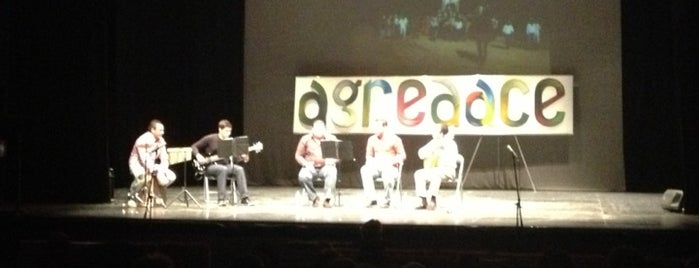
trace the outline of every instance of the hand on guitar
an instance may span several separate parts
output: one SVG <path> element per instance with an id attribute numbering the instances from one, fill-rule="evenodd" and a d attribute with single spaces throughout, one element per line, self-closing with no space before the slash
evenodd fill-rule
<path id="1" fill-rule="evenodd" d="M 221 158 L 216 155 L 205 157 L 202 155 L 198 154 L 195 156 L 196 160 L 196 164 L 201 165 L 205 165 L 218 161 L 223 159 Z"/>

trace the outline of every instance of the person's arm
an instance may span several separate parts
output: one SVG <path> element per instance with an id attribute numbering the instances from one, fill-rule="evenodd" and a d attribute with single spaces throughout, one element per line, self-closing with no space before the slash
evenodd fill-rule
<path id="1" fill-rule="evenodd" d="M 134 146 L 135 146 L 139 164 L 147 170 L 153 170 L 156 159 L 150 159 L 152 158 L 149 152 L 149 147 L 151 151 L 155 147 L 155 143 L 149 135 L 141 135 L 135 142 Z"/>
<path id="2" fill-rule="evenodd" d="M 166 144 L 167 144 L 165 140 L 161 139 L 158 146 L 159 148 L 157 153 L 158 153 L 160 161 L 160 166 L 165 168 L 169 168 L 169 156 L 167 152 Z"/>
<path id="3" fill-rule="evenodd" d="M 370 136 L 367 141 L 366 148 L 365 153 L 366 151 L 365 157 L 365 161 L 367 164 L 373 161 L 375 154 L 373 136 Z"/>
<path id="4" fill-rule="evenodd" d="M 397 137 L 396 146 L 395 144 L 396 157 L 396 161 L 398 164 L 402 164 L 405 160 L 407 157 L 402 140 L 401 138 L 396 136 Z"/>
<path id="5" fill-rule="evenodd" d="M 418 156 L 420 159 L 424 159 L 430 157 L 433 153 L 433 144 L 434 140 L 430 140 L 427 144 L 423 145 L 422 147 L 418 149 Z"/>
<path id="6" fill-rule="evenodd" d="M 441 156 L 440 157 L 440 161 L 445 161 L 440 163 L 440 165 L 443 165 L 449 167 L 457 167 L 458 146 L 455 141 L 450 139 L 451 140 L 448 140 L 444 141 L 444 148 Z"/>
<path id="7" fill-rule="evenodd" d="M 206 135 L 194 143 L 193 143 L 191 147 L 192 149 L 192 153 L 196 160 L 198 162 L 202 163 L 206 161 L 206 159 L 202 154 L 202 153 L 199 148 L 206 148 L 208 145 L 208 138 L 207 140 L 208 135 Z"/>
<path id="8" fill-rule="evenodd" d="M 306 150 L 305 146 L 306 140 L 306 136 L 302 136 L 300 139 L 295 152 L 295 159 L 298 164 L 302 166 L 305 166 L 309 164 L 307 160 L 305 158 Z"/>

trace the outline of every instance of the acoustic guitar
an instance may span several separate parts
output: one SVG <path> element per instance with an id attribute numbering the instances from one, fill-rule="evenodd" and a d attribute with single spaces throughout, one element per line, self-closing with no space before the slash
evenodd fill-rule
<path id="1" fill-rule="evenodd" d="M 424 159 L 423 160 L 423 168 L 433 168 L 438 166 L 439 159 L 439 155 L 432 155 L 430 156 L 429 156 Z"/>

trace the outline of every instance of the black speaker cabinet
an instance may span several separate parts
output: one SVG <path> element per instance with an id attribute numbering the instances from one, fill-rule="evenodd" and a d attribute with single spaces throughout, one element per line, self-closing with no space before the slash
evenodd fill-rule
<path id="1" fill-rule="evenodd" d="M 662 203 L 661 205 L 664 209 L 675 212 L 681 212 L 683 209 L 683 204 L 682 199 L 684 194 L 682 190 L 674 189 L 667 189 L 664 193 L 662 197 Z"/>

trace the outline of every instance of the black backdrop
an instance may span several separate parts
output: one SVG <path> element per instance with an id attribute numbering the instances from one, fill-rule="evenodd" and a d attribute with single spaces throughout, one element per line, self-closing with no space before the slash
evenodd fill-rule
<path id="1" fill-rule="evenodd" d="M 243 1 L 102 1 L 96 2 L 74 1 L 4 1 L 0 9 L 2 28 L 1 106 L 0 137 L 7 143 L 7 151 L 0 161 L 0 197 L 5 203 L 38 202 L 103 202 L 109 200 L 109 180 L 106 171 L 111 167 L 116 171 L 115 186 L 128 185 L 129 179 L 126 160 L 132 141 L 145 130 L 148 119 L 159 118 L 166 124 L 166 136 L 171 147 L 186 146 L 203 134 L 214 131 L 217 119 L 226 117 L 234 121 L 234 133 L 243 132 Z M 692 50 L 696 45 L 691 36 L 695 9 L 691 1 L 642 2 L 623 0 L 622 5 L 622 30 L 624 153 L 627 191 L 660 192 L 667 188 L 682 188 L 689 192 L 686 199 L 696 209 L 697 173 L 693 167 L 696 148 L 696 116 L 692 111 L 697 99 L 690 79 L 697 69 Z"/>

